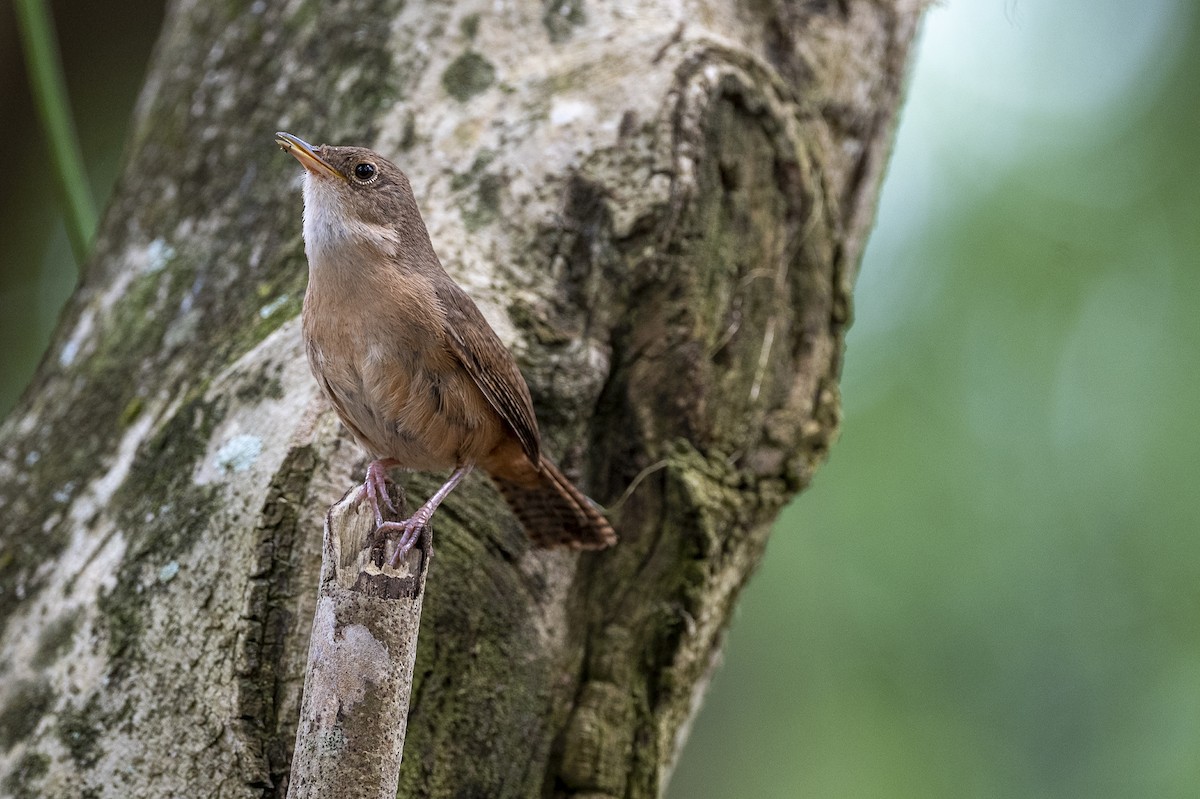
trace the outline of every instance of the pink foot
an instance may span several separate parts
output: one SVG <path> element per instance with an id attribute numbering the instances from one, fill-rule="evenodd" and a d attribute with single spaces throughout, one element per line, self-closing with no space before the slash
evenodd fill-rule
<path id="1" fill-rule="evenodd" d="M 356 503 L 366 499 L 374 514 L 377 526 L 384 525 L 382 507 L 386 507 L 391 513 L 396 514 L 396 509 L 390 498 L 388 487 L 391 481 L 386 470 L 398 464 L 392 459 L 378 459 L 372 461 L 367 468 L 365 481 L 358 491 Z"/>
<path id="2" fill-rule="evenodd" d="M 395 522 L 380 522 L 375 532 L 376 536 L 398 533 L 397 548 L 388 562 L 391 567 L 396 568 L 416 542 L 419 534 L 423 531 L 429 532 L 429 522 L 440 504 L 457 485 L 473 469 L 473 463 L 468 462 L 459 466 L 446 482 L 439 488 L 437 492 L 408 519 Z M 428 551 L 432 550 L 431 532 Z"/>
<path id="3" fill-rule="evenodd" d="M 428 529 L 428 520 L 415 515 L 406 520 L 395 522 L 385 522 L 377 528 L 376 535 L 400 534 L 397 540 L 397 546 L 388 563 L 391 568 L 397 568 L 415 544 L 420 534 Z"/>

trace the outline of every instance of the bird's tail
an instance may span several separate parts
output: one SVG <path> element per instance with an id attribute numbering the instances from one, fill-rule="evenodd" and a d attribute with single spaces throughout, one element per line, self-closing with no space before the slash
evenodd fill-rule
<path id="1" fill-rule="evenodd" d="M 492 474 L 492 478 L 535 546 L 544 548 L 563 547 L 578 549 L 602 549 L 615 543 L 617 538 L 611 525 L 587 497 L 566 478 L 551 461 L 542 456 L 537 481 L 532 483 L 515 482 Z"/>

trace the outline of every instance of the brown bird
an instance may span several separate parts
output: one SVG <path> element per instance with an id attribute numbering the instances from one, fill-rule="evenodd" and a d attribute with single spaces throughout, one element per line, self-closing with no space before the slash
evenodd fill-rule
<path id="1" fill-rule="evenodd" d="M 399 536 L 392 566 L 402 559 L 443 500 L 477 464 L 489 474 L 536 546 L 600 549 L 617 541 L 612 526 L 543 453 L 529 391 L 516 363 L 469 296 L 445 272 L 433 248 L 407 177 L 391 162 L 367 148 L 322 145 L 317 147 L 281 131 L 275 141 L 305 167 L 303 237 L 310 270 L 303 310 L 303 333 L 311 371 L 343 423 L 373 458 L 359 495 L 371 504 L 380 533 Z M 427 471 L 454 469 L 446 483 L 407 520 L 384 522 L 381 504 L 394 511 L 387 491 L 388 467 Z"/>

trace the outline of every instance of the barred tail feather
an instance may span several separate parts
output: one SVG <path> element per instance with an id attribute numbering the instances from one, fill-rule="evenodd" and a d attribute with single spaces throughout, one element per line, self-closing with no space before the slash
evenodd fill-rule
<path id="1" fill-rule="evenodd" d="M 591 501 L 564 476 L 553 463 L 543 457 L 537 482 L 529 485 L 509 480 L 492 475 L 492 479 L 508 503 L 534 545 L 541 548 L 564 547 L 579 549 L 601 549 L 616 543 L 617 537 L 609 522 L 596 508 Z"/>

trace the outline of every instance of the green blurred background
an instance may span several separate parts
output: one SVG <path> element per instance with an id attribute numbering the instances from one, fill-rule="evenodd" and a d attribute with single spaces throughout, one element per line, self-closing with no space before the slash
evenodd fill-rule
<path id="1" fill-rule="evenodd" d="M 1194 483 L 1200 472 L 1200 92 L 1200 11 L 1186 0 L 1099 4 L 1078 0 L 953 0 L 930 11 L 872 241 L 863 265 L 844 371 L 844 434 L 812 488 L 786 511 L 729 634 L 727 653 L 671 784 L 670 799 L 821 797 L 1195 797 L 1200 791 L 1200 510 Z M 49 164 L 29 103 L 9 7 L 0 11 L 0 117 L 6 124 L 5 175 L 0 191 L 0 413 L 10 407 L 31 373 L 74 280 L 74 266 L 58 214 Z M 122 137 L 162 12 L 160 3 L 136 0 L 114 15 L 101 4 L 64 0 L 55 7 L 71 91 L 93 187 L 103 199 L 115 177 Z"/>

